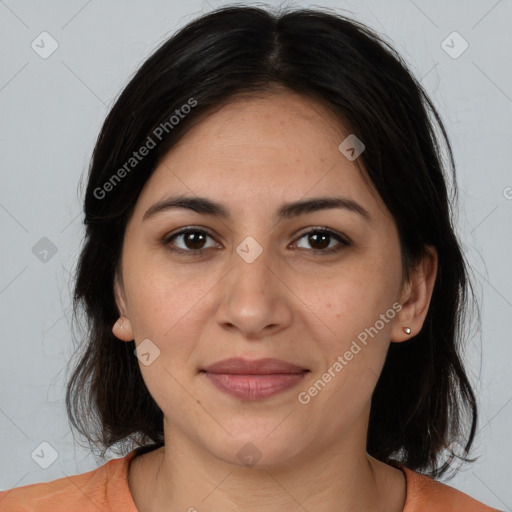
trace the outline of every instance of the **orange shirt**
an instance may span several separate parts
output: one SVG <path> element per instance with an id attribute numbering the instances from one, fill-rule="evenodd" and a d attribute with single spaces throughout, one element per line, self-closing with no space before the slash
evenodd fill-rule
<path id="1" fill-rule="evenodd" d="M 111 460 L 95 470 L 73 476 L 61 478 L 50 482 L 27 485 L 0 492 L 0 512 L 138 512 L 132 498 L 127 480 L 129 464 L 137 450 L 133 450 L 124 457 Z M 402 466 L 399 466 L 406 476 L 407 491 L 404 512 L 500 512 L 479 502 L 465 494 L 447 485 Z"/>

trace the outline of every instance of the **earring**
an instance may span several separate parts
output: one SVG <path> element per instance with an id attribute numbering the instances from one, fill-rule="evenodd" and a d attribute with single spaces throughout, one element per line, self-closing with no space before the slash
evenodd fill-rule
<path id="1" fill-rule="evenodd" d="M 121 323 L 121 329 L 124 329 L 123 322 L 124 324 L 124 320 L 126 317 L 124 315 L 120 318 L 122 318 Z"/>
<path id="2" fill-rule="evenodd" d="M 411 329 L 408 327 L 404 327 L 403 330 L 406 334 L 411 334 Z"/>

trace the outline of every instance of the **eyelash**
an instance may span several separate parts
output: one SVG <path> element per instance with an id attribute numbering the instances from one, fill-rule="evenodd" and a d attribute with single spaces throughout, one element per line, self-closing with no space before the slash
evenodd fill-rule
<path id="1" fill-rule="evenodd" d="M 336 239 L 340 244 L 331 248 L 319 250 L 310 250 L 317 256 L 325 256 L 339 252 L 344 248 L 350 246 L 351 242 L 345 237 L 327 228 L 313 228 L 308 231 L 301 234 L 297 240 L 299 240 L 308 235 L 313 234 L 324 234 Z M 162 241 L 163 245 L 173 252 L 190 256 L 200 256 L 205 251 L 212 248 L 211 247 L 203 249 L 191 249 L 187 250 L 178 248 L 172 246 L 171 242 L 178 237 L 190 233 L 197 233 L 214 238 L 211 234 L 203 229 L 190 227 L 188 227 L 166 237 Z"/>

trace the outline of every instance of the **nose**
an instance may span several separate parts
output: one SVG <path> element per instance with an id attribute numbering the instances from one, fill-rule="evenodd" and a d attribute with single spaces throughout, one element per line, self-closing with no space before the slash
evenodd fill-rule
<path id="1" fill-rule="evenodd" d="M 292 294 L 286 283 L 282 265 L 276 265 L 272 258 L 269 250 L 263 250 L 259 256 L 252 261 L 241 256 L 237 253 L 233 252 L 233 268 L 222 281 L 221 300 L 216 312 L 216 321 L 224 329 L 235 331 L 247 338 L 257 339 L 274 334 L 290 326 L 292 321 Z"/>

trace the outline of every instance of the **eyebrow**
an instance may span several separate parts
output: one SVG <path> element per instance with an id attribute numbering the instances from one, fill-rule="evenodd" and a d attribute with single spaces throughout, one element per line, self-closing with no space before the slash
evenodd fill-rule
<path id="1" fill-rule="evenodd" d="M 276 213 L 276 217 L 280 219 L 290 219 L 302 215 L 328 209 L 342 209 L 360 215 L 366 222 L 374 223 L 368 211 L 361 205 L 355 201 L 348 198 L 340 197 L 316 197 L 282 204 Z M 174 209 L 185 209 L 193 211 L 200 214 L 226 219 L 230 218 L 229 211 L 221 204 L 204 197 L 178 195 L 167 198 L 156 203 L 145 212 L 142 220 L 144 221 L 160 213 Z"/>

